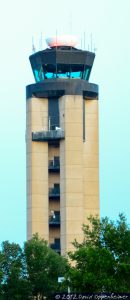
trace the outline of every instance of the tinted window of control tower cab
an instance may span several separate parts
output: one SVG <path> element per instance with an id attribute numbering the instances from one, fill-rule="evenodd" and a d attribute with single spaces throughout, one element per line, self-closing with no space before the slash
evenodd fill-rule
<path id="1" fill-rule="evenodd" d="M 52 64 L 48 65 L 42 65 L 38 67 L 40 68 L 34 69 L 34 74 L 36 82 L 40 82 L 46 79 L 63 78 L 77 78 L 87 80 L 89 79 L 90 71 L 90 67 L 87 67 L 83 65 L 69 65 L 59 64 L 55 65 Z"/>

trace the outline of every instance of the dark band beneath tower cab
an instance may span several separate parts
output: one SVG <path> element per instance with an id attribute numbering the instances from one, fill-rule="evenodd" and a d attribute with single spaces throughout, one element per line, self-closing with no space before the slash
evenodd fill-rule
<path id="1" fill-rule="evenodd" d="M 89 82 L 84 80 L 78 79 L 47 79 L 44 81 L 29 85 L 26 88 L 26 97 L 27 99 L 33 97 L 40 98 L 59 97 L 63 96 L 64 95 L 82 95 L 84 99 L 85 98 L 97 99 L 98 97 L 98 85 Z"/>

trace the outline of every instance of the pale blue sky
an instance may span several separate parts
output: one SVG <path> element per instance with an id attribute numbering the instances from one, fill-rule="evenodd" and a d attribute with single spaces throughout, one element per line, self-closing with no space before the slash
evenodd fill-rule
<path id="1" fill-rule="evenodd" d="M 129 16 L 130 8 L 130 0 L 79 0 L 53 0 L 47 1 L 35 0 L 10 1 L 5 0 L 0 2 L 0 39 L 1 43 L 0 50 L 0 124 L 1 132 L 0 136 L 1 140 L 0 147 L 0 187 L 1 193 L 0 198 L 1 202 L 0 209 L 0 242 L 7 239 L 21 243 L 26 239 L 26 173 L 25 150 L 25 86 L 34 81 L 28 58 L 32 51 L 31 41 L 33 35 L 37 51 L 39 48 L 39 43 L 41 32 L 43 33 L 43 40 L 47 37 L 55 34 L 57 29 L 58 34 L 65 34 L 72 33 L 78 35 L 80 40 L 85 30 L 86 38 L 86 47 L 90 42 L 90 35 L 92 32 L 93 38 L 93 43 L 97 47 L 96 57 L 90 81 L 99 84 L 100 92 L 99 102 L 100 108 L 100 182 L 101 216 L 108 216 L 113 219 L 117 218 L 119 212 L 124 212 L 128 218 L 130 224 L 130 133 L 130 85 L 129 81 L 130 75 L 130 20 Z M 45 42 L 42 47 L 46 47 Z"/>

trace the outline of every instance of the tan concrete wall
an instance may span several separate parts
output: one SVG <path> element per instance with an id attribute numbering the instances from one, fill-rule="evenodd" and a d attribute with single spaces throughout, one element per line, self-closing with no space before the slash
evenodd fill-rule
<path id="1" fill-rule="evenodd" d="M 42 131 L 43 127 L 47 129 L 48 104 L 48 99 L 31 98 L 27 100 L 27 108 L 26 112 L 27 120 L 26 134 L 27 156 L 27 239 L 31 238 L 33 234 L 37 232 L 41 236 L 48 240 L 49 231 L 48 228 L 48 143 L 46 142 L 42 143 L 38 142 L 32 142 L 31 136 L 33 131 Z"/>
<path id="2" fill-rule="evenodd" d="M 85 100 L 85 127 L 86 135 L 85 142 L 83 142 L 83 100 L 82 96 L 64 96 L 59 99 L 60 109 L 60 127 L 65 130 L 65 139 L 60 142 L 60 149 L 53 146 L 48 146 L 48 142 L 32 142 L 31 137 L 32 131 L 39 131 L 43 129 L 47 129 L 48 103 L 47 99 L 32 98 L 27 100 L 27 128 L 26 132 L 27 150 L 27 233 L 27 237 L 31 238 L 33 233 L 37 232 L 43 237 L 53 243 L 55 238 L 61 237 L 61 253 L 64 254 L 68 251 L 73 249 L 72 243 L 75 238 L 80 242 L 83 237 L 82 228 L 82 224 L 86 222 L 86 218 L 91 214 L 99 214 L 99 152 L 98 148 L 99 144 L 98 131 L 98 100 Z M 50 210 L 60 210 L 61 218 L 61 235 L 60 228 L 49 228 L 48 223 L 48 218 Z M 53 200 L 48 201 L 48 188 L 59 182 L 61 191 L 60 202 Z M 60 174 L 56 173 L 48 173 L 48 160 L 53 159 L 56 156 L 60 156 Z"/>
<path id="3" fill-rule="evenodd" d="M 85 126 L 86 136 L 85 141 L 83 145 L 83 150 L 84 180 L 84 222 L 86 222 L 86 218 L 91 214 L 92 215 L 98 214 L 99 216 L 99 146 L 98 125 L 98 100 L 86 100 L 85 103 Z"/>
<path id="4" fill-rule="evenodd" d="M 77 241 L 82 241 L 82 229 L 81 229 L 83 221 L 83 123 L 82 118 L 83 114 L 82 112 L 83 100 L 81 96 L 63 96 L 60 100 L 60 127 L 65 130 L 65 140 L 60 141 L 60 162 L 61 166 L 60 171 L 60 180 L 61 198 L 60 202 L 61 214 L 61 253 L 64 254 L 68 251 L 73 249 L 72 243 L 76 237 Z"/>

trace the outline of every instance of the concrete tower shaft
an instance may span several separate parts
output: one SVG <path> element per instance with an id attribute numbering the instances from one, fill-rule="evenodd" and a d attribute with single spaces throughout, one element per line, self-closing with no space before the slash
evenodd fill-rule
<path id="1" fill-rule="evenodd" d="M 69 46 L 57 46 L 36 53 L 30 56 L 30 60 L 36 83 L 28 86 L 26 90 L 27 100 L 27 132 L 26 136 L 27 150 L 27 237 L 31 238 L 33 234 L 37 232 L 49 242 L 50 246 L 58 252 L 65 253 L 73 248 L 71 243 L 76 238 L 79 242 L 83 239 L 82 230 L 82 225 L 90 214 L 99 214 L 99 180 L 98 176 L 99 166 L 98 159 L 99 155 L 98 150 L 98 86 L 89 82 L 89 79 L 95 55 L 94 53 L 80 50 Z"/>

